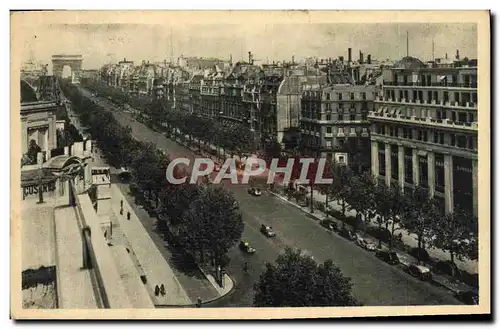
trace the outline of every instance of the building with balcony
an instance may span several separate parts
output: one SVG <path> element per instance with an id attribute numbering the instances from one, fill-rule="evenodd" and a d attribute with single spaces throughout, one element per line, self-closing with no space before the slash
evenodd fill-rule
<path id="1" fill-rule="evenodd" d="M 27 154 L 31 145 L 36 144 L 40 149 L 46 159 L 50 157 L 51 151 L 57 147 L 57 124 L 56 113 L 60 107 L 64 107 L 60 100 L 59 91 L 55 79 L 46 76 L 42 76 L 39 90 L 44 99 L 39 98 L 33 87 L 23 80 L 21 80 L 21 107 L 20 111 L 21 119 L 21 150 L 22 154 Z"/>
<path id="2" fill-rule="evenodd" d="M 369 113 L 368 118 L 371 122 L 371 166 L 373 175 L 386 183 L 397 182 L 407 191 L 417 185 L 426 189 L 440 202 L 444 211 L 451 212 L 458 205 L 477 215 L 477 174 L 478 128 L 477 67 L 466 65 L 457 60 L 458 65 L 441 65 L 437 63 L 425 64 L 416 58 L 405 57 L 392 68 L 383 70 L 383 85 L 381 94 L 375 101 L 375 109 Z"/>
<path id="3" fill-rule="evenodd" d="M 368 120 L 368 113 L 374 110 L 374 100 L 379 92 L 375 85 L 353 85 L 349 73 L 342 71 L 334 74 L 330 72 L 328 76 L 328 85 L 315 84 L 307 86 L 303 89 L 301 103 L 301 113 L 300 124 L 302 149 L 304 153 L 317 157 L 325 157 L 333 161 L 369 168 L 370 164 L 370 124 Z"/>

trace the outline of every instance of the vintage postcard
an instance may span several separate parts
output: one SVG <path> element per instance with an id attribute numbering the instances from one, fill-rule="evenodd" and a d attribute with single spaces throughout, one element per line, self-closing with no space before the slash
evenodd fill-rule
<path id="1" fill-rule="evenodd" d="M 246 319 L 399 316 L 445 314 L 490 314 L 490 15 L 488 11 L 451 12 L 289 11 L 78 11 L 24 12 L 11 12 L 11 196 L 11 316 L 16 319 Z"/>

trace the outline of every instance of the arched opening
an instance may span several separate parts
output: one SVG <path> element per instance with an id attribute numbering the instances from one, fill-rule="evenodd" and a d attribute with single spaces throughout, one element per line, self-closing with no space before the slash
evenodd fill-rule
<path id="1" fill-rule="evenodd" d="M 63 79 L 67 78 L 71 78 L 72 76 L 72 69 L 70 65 L 67 64 L 63 66 L 62 71 L 62 77 Z"/>

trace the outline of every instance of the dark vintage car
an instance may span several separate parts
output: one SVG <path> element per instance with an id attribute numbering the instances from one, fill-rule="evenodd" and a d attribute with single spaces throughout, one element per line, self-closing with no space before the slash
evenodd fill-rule
<path id="1" fill-rule="evenodd" d="M 262 233 L 268 237 L 275 237 L 276 235 L 277 234 L 273 231 L 271 226 L 267 226 L 263 224 L 262 224 L 260 229 L 261 233 Z"/>
<path id="2" fill-rule="evenodd" d="M 248 193 L 254 196 L 261 196 L 262 193 L 260 189 L 258 188 L 252 187 L 248 189 Z"/>
<path id="3" fill-rule="evenodd" d="M 239 245 L 240 250 L 241 250 L 246 253 L 252 254 L 255 253 L 256 250 L 246 241 L 242 240 Z"/>
<path id="4" fill-rule="evenodd" d="M 396 265 L 400 263 L 399 259 L 396 253 L 396 252 L 388 250 L 379 250 L 376 252 L 376 256 L 387 263 L 392 265 Z"/>
<path id="5" fill-rule="evenodd" d="M 469 305 L 478 305 L 479 303 L 479 297 L 477 293 L 473 291 L 462 291 L 455 294 L 455 298 L 462 302 L 463 303 Z"/>
<path id="6" fill-rule="evenodd" d="M 357 239 L 357 235 L 354 231 L 344 228 L 342 228 L 339 234 L 343 237 L 349 240 L 353 241 Z"/>
<path id="7" fill-rule="evenodd" d="M 430 269 L 424 266 L 416 264 L 410 264 L 408 267 L 408 273 L 415 277 L 416 277 L 423 281 L 428 281 L 432 279 L 432 275 Z"/>

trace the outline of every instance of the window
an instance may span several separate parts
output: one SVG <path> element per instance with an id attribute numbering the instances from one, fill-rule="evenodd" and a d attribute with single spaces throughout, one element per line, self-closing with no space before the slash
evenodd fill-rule
<path id="1" fill-rule="evenodd" d="M 343 114 L 338 114 L 338 121 L 343 121 L 344 119 L 343 118 Z"/>
<path id="2" fill-rule="evenodd" d="M 338 109 L 339 107 L 339 110 L 343 110 L 343 105 L 345 104 L 341 103 L 337 104 L 339 105 Z"/>
<path id="3" fill-rule="evenodd" d="M 444 102 L 448 102 L 449 100 L 449 95 L 447 91 L 444 91 L 443 94 L 443 98 Z"/>
<path id="4" fill-rule="evenodd" d="M 326 100 L 330 100 L 330 93 L 326 93 Z"/>
<path id="5" fill-rule="evenodd" d="M 344 128 L 342 127 L 338 127 L 337 130 L 339 134 L 343 134 L 344 132 Z"/>
<path id="6" fill-rule="evenodd" d="M 342 93 L 337 93 L 338 97 L 338 100 L 342 100 Z"/>
<path id="7" fill-rule="evenodd" d="M 331 120 L 331 114 L 329 113 L 327 114 L 326 115 L 326 120 L 329 121 Z"/>
<path id="8" fill-rule="evenodd" d="M 332 127 L 326 127 L 326 133 L 332 133 Z"/>
<path id="9" fill-rule="evenodd" d="M 330 141 L 326 141 L 326 146 L 327 148 L 331 148 L 332 144 L 332 142 Z"/>
<path id="10" fill-rule="evenodd" d="M 439 136 L 438 132 L 435 131 L 434 134 L 434 143 L 438 143 L 439 141 Z"/>
<path id="11" fill-rule="evenodd" d="M 403 98 L 403 92 L 401 89 L 399 92 L 399 100 L 401 101 Z"/>
<path id="12" fill-rule="evenodd" d="M 362 99 L 365 100 L 366 100 L 366 92 L 363 92 L 362 95 Z"/>
<path id="13" fill-rule="evenodd" d="M 444 133 L 439 133 L 439 142 L 440 144 L 444 144 Z"/>
<path id="14" fill-rule="evenodd" d="M 455 146 L 456 142 L 455 134 L 450 134 L 450 144 L 451 146 Z"/>
<path id="15" fill-rule="evenodd" d="M 350 134 L 356 134 L 356 128 L 352 127 L 350 129 Z"/>
<path id="16" fill-rule="evenodd" d="M 350 93 L 350 99 L 353 100 L 354 100 L 354 93 Z"/>
<path id="17" fill-rule="evenodd" d="M 350 121 L 355 121 L 356 119 L 356 115 L 354 114 L 350 114 Z"/>

